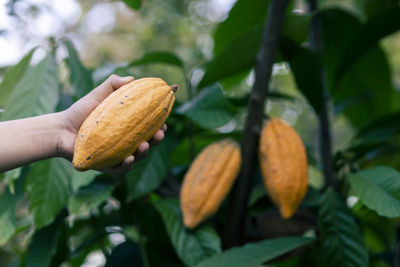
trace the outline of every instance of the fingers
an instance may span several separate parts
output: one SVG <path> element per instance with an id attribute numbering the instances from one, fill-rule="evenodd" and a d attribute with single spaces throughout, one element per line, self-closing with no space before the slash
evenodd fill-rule
<path id="1" fill-rule="evenodd" d="M 163 133 L 167 130 L 167 126 L 164 124 L 160 130 L 156 132 L 156 133 L 153 137 L 149 142 L 142 142 L 139 146 L 135 154 L 128 157 L 120 164 L 116 166 L 113 167 L 100 170 L 101 171 L 105 173 L 113 175 L 122 174 L 128 172 L 132 167 L 134 162 L 137 162 L 143 160 L 147 155 L 148 151 L 150 147 L 156 145 L 161 142 L 164 138 L 165 134 Z"/>
<path id="2" fill-rule="evenodd" d="M 117 165 L 113 167 L 103 169 L 99 170 L 101 171 L 108 174 L 115 175 L 119 174 L 123 174 L 131 170 L 133 166 L 134 160 L 135 162 L 135 157 L 132 155 L 124 159 L 124 161 Z"/>
<path id="3" fill-rule="evenodd" d="M 164 131 L 162 130 L 160 130 L 155 133 L 155 134 L 149 142 L 150 146 L 155 146 L 159 144 L 164 138 Z"/>
<path id="4" fill-rule="evenodd" d="M 110 94 L 114 91 L 126 84 L 134 80 L 134 77 L 131 76 L 123 77 L 118 76 L 118 75 L 113 74 L 107 78 L 104 82 L 93 90 L 90 94 L 92 96 L 99 102 L 103 100 Z"/>
<path id="5" fill-rule="evenodd" d="M 167 125 L 165 124 L 164 124 L 159 131 L 157 131 L 150 141 L 149 140 L 150 147 L 158 145 L 164 138 L 165 137 L 165 133 L 167 129 Z"/>
<path id="6" fill-rule="evenodd" d="M 135 157 L 135 161 L 139 161 L 144 159 L 146 157 L 150 146 L 148 142 L 142 142 L 139 146 L 137 150 L 134 155 Z"/>
<path id="7" fill-rule="evenodd" d="M 167 126 L 164 124 L 160 130 L 156 132 L 156 133 L 153 137 L 149 142 L 142 142 L 139 146 L 137 150 L 134 155 L 128 157 L 120 164 L 114 167 L 103 170 L 101 171 L 111 174 L 120 174 L 129 171 L 132 167 L 134 161 L 137 162 L 142 160 L 147 156 L 150 146 L 152 146 L 156 145 L 161 142 L 164 138 L 164 133 L 167 129 Z"/>

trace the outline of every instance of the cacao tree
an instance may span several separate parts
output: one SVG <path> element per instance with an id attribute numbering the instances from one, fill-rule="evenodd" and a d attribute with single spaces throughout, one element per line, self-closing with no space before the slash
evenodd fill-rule
<path id="1" fill-rule="evenodd" d="M 400 157 L 399 134 L 400 104 L 398 60 L 386 42 L 391 38 L 399 43 L 400 17 L 399 0 L 357 0 L 341 1 L 319 0 L 298 1 L 280 0 L 236 0 L 225 19 L 216 23 L 212 38 L 213 48 L 210 58 L 200 63 L 195 50 L 186 46 L 187 58 L 180 49 L 186 44 L 176 44 L 180 39 L 169 40 L 180 48 L 168 50 L 153 49 L 140 56 L 127 56 L 127 62 L 109 64 L 106 57 L 97 67 L 89 67 L 82 62 L 83 55 L 67 35 L 51 40 L 43 56 L 43 48 L 37 47 L 25 54 L 18 63 L 4 69 L 0 86 L 0 121 L 24 118 L 64 110 L 113 73 L 141 78 L 151 75 L 163 78 L 170 84 L 180 82 L 174 107 L 167 121 L 168 130 L 162 143 L 150 150 L 146 158 L 124 175 L 109 175 L 93 170 L 78 172 L 66 159 L 54 158 L 37 162 L 0 174 L 0 266 L 82 266 L 92 255 L 101 255 L 106 266 L 400 266 Z M 125 0 L 125 8 L 151 16 L 150 1 Z M 200 1 L 172 1 L 178 15 L 187 16 Z M 277 119 L 287 122 L 278 127 L 276 132 L 263 135 L 262 128 Z M 263 180 L 276 174 L 282 182 L 266 189 Z M 282 209 L 284 201 L 292 201 L 289 211 Z M 163 37 L 155 35 L 152 41 L 163 43 Z M 209 152 L 214 144 L 222 146 Z M 9 1 L 11 7 L 19 1 Z M 227 141 L 232 147 L 223 146 Z"/>

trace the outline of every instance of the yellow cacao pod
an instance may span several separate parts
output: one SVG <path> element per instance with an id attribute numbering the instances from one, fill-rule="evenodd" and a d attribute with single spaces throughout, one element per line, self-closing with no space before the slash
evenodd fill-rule
<path id="1" fill-rule="evenodd" d="M 230 190 L 239 172 L 241 163 L 241 155 L 239 146 L 233 139 L 225 139 L 211 144 L 202 150 L 198 156 L 194 160 L 184 178 L 180 194 L 180 202 L 184 223 L 187 228 L 194 228 L 201 222 L 215 213 Z"/>
<path id="2" fill-rule="evenodd" d="M 307 191 L 308 179 L 308 166 L 306 153 L 304 145 L 301 139 L 294 129 L 281 120 L 273 117 L 264 127 L 261 134 L 259 149 L 259 158 L 261 170 L 265 187 L 271 199 L 278 208 L 282 217 L 287 218 L 291 217 L 299 206 Z"/>
<path id="3" fill-rule="evenodd" d="M 73 160 L 73 164 L 76 169 L 82 171 L 90 169 L 99 169 L 114 166 L 120 163 L 127 157 L 135 152 L 141 142 L 149 140 L 163 125 L 170 113 L 174 103 L 175 98 L 174 93 L 177 89 L 177 85 L 169 86 L 162 79 L 156 78 L 144 78 L 136 80 L 125 85 L 112 93 L 95 108 L 86 119 L 81 126 L 75 142 Z"/>

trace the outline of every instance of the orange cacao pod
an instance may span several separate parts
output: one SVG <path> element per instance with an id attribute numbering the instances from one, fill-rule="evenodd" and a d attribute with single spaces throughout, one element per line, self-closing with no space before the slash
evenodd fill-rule
<path id="1" fill-rule="evenodd" d="M 189 228 L 194 228 L 201 222 L 215 213 L 230 190 L 239 172 L 241 163 L 241 155 L 239 146 L 233 139 L 225 139 L 211 144 L 202 150 L 198 156 L 194 160 L 184 178 L 180 194 L 180 203 L 185 226 Z"/>
<path id="2" fill-rule="evenodd" d="M 274 118 L 269 121 L 263 129 L 261 135 L 259 149 L 259 158 L 261 170 L 265 187 L 271 199 L 278 208 L 282 217 L 287 218 L 291 217 L 299 206 L 307 191 L 308 179 L 308 166 L 306 153 L 304 145 L 301 139 L 294 129 L 280 119 Z"/>
<path id="3" fill-rule="evenodd" d="M 73 164 L 76 169 L 82 171 L 90 169 L 99 169 L 114 166 L 120 163 L 127 157 L 135 152 L 141 142 L 149 140 L 162 126 L 168 117 L 173 106 L 175 98 L 174 93 L 178 86 L 168 86 L 162 79 L 156 78 L 144 78 L 136 80 L 125 85 L 112 93 L 95 108 L 85 120 L 81 126 L 75 142 L 73 160 Z"/>

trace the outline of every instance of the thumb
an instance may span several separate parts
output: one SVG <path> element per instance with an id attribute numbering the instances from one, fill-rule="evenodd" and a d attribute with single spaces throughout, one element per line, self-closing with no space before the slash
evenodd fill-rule
<path id="1" fill-rule="evenodd" d="M 102 102 L 106 97 L 114 91 L 126 84 L 134 80 L 134 77 L 131 76 L 121 77 L 117 75 L 113 74 L 107 78 L 104 82 L 97 87 L 90 93 L 98 102 Z"/>

